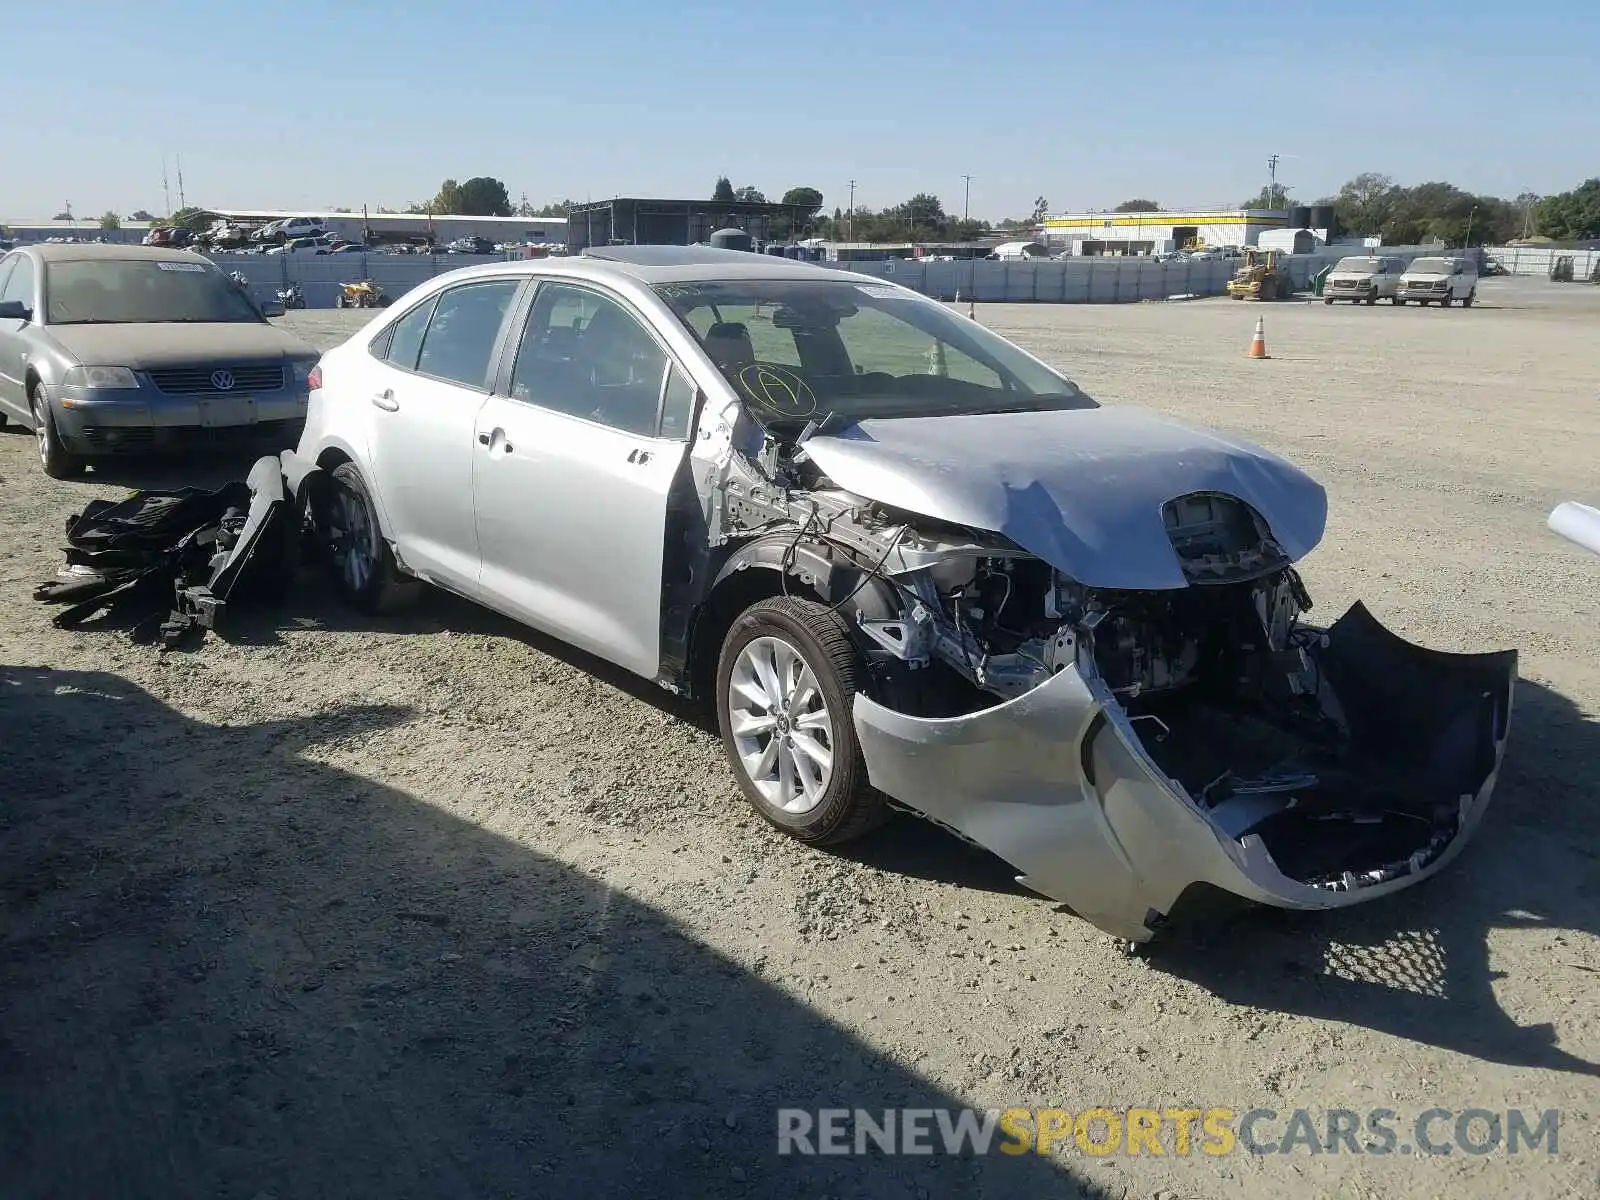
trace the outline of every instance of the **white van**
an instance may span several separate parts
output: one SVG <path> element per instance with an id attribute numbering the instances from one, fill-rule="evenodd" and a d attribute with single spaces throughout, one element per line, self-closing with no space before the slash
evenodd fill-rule
<path id="1" fill-rule="evenodd" d="M 1347 300 L 1353 303 L 1375 304 L 1379 298 L 1388 298 L 1392 304 L 1398 303 L 1397 294 L 1403 268 L 1399 259 L 1382 256 L 1350 256 L 1339 260 L 1325 280 L 1323 294 L 1324 303 L 1330 305 L 1337 300 Z"/>
<path id="2" fill-rule="evenodd" d="M 1415 300 L 1420 306 L 1435 302 L 1447 308 L 1456 300 L 1464 307 L 1470 307 L 1474 301 L 1478 277 L 1476 265 L 1471 259 L 1451 257 L 1425 257 L 1414 260 L 1401 276 L 1395 303 L 1402 305 Z"/>

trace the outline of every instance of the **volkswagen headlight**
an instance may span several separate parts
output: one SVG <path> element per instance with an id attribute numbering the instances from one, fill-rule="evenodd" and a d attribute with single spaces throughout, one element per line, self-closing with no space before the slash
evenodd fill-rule
<path id="1" fill-rule="evenodd" d="M 64 386 L 101 390 L 115 390 L 138 389 L 141 385 L 133 370 L 124 366 L 74 366 L 65 373 L 63 380 Z"/>

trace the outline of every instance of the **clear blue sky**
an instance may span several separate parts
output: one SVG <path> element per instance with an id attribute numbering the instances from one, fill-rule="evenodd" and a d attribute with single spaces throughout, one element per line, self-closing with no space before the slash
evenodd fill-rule
<path id="1" fill-rule="evenodd" d="M 1594 135 L 1600 120 L 1600 7 L 1596 0 L 1324 0 L 1304 5 L 1321 23 L 1295 18 L 1296 4 L 1216 0 L 958 4 L 816 0 L 809 4 L 475 0 L 410 5 L 369 0 L 223 5 L 196 0 L 83 1 L 8 18 L 0 218 L 49 217 L 70 201 L 77 216 L 161 208 L 164 151 L 177 204 L 176 157 L 181 154 L 187 200 L 215 207 L 397 206 L 431 196 L 442 178 L 491 174 L 534 202 L 615 194 L 708 196 L 719 173 L 776 195 L 804 183 L 842 206 L 853 177 L 858 205 L 879 208 L 926 189 L 959 213 L 967 173 L 974 216 L 1024 216 L 1041 193 L 1055 210 L 1108 207 L 1136 195 L 1170 206 L 1236 204 L 1265 184 L 1267 154 L 1282 154 L 1278 177 L 1308 202 L 1365 169 L 1504 195 L 1564 190 L 1599 172 Z"/>

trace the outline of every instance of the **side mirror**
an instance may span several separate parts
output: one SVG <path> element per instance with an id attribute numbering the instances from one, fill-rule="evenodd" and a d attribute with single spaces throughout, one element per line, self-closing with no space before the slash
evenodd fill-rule
<path id="1" fill-rule="evenodd" d="M 0 320 L 8 320 L 29 321 L 32 317 L 31 309 L 22 301 L 0 301 Z"/>

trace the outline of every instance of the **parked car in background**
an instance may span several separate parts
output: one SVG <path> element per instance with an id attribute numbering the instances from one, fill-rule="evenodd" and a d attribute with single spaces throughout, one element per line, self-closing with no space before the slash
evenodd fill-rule
<path id="1" fill-rule="evenodd" d="M 1323 302 L 1331 306 L 1338 299 L 1371 305 L 1384 298 L 1395 304 L 1403 266 L 1399 259 L 1386 256 L 1349 256 L 1339 260 L 1324 281 Z"/>
<path id="2" fill-rule="evenodd" d="M 308 255 L 325 255 L 333 252 L 336 244 L 332 235 L 324 233 L 320 235 L 295 238 L 285 242 L 281 245 L 268 248 L 267 254 Z"/>
<path id="3" fill-rule="evenodd" d="M 1282 908 L 1331 909 L 1385 896 L 1434 874 L 1463 847 L 1482 816 L 1505 749 L 1516 653 L 1444 654 L 1404 642 L 1358 604 L 1327 629 L 1300 624 L 1312 601 L 1293 565 L 1322 539 L 1328 503 L 1322 486 L 1266 449 L 1145 411 L 1098 404 L 1062 374 L 990 330 L 909 289 L 844 271 L 710 247 L 626 246 L 451 271 L 424 283 L 320 360 L 303 437 L 281 460 L 291 493 L 306 505 L 342 594 L 366 611 L 397 607 L 432 582 L 714 707 L 730 769 L 757 814 L 811 844 L 844 843 L 881 823 L 894 801 L 990 849 L 1027 883 L 1122 939 L 1148 941 L 1186 890 L 1199 882 Z"/>
<path id="4" fill-rule="evenodd" d="M 184 250 L 84 244 L 22 248 L 0 258 L 0 419 L 17 420 L 35 432 L 42 467 L 53 478 L 71 477 L 97 456 L 170 452 L 211 447 L 292 444 L 303 423 L 315 348 L 268 322 L 248 294 L 210 260 Z"/>
<path id="5" fill-rule="evenodd" d="M 1412 261 L 1400 278 L 1396 303 L 1402 305 L 1412 301 L 1421 305 L 1434 304 L 1447 308 L 1454 302 L 1460 302 L 1463 307 L 1470 307 L 1474 301 L 1478 276 L 1475 263 L 1465 257 L 1424 257 Z"/>

